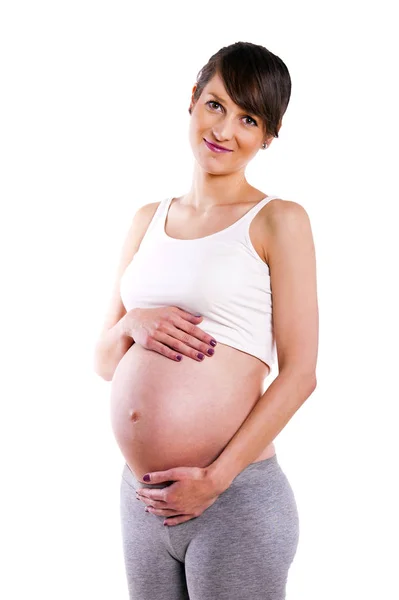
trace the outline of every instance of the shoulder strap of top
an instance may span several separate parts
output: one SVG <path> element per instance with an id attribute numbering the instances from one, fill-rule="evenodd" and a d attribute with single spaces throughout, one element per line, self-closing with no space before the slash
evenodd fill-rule
<path id="1" fill-rule="evenodd" d="M 260 210 L 269 202 L 274 199 L 276 199 L 280 197 L 276 195 L 269 195 L 263 199 L 250 209 L 242 218 L 243 221 L 252 221 L 253 219 Z"/>
<path id="2" fill-rule="evenodd" d="M 267 203 L 273 199 L 280 198 L 276 195 L 269 195 L 254 206 L 237 221 L 230 226 L 218 233 L 219 233 L 228 237 L 234 233 L 236 236 L 236 227 L 242 227 L 247 234 L 251 222 L 256 215 Z M 143 238 L 142 244 L 151 236 L 158 233 L 159 234 L 164 231 L 166 215 L 173 197 L 166 197 L 159 204 Z"/>
<path id="3" fill-rule="evenodd" d="M 256 215 L 267 203 L 273 199 L 280 198 L 276 195 L 269 195 L 261 200 L 254 206 L 250 209 L 239 219 L 229 227 L 224 230 L 224 235 L 232 238 L 236 239 L 238 230 L 246 237 L 248 233 L 250 225 L 252 221 Z"/>
<path id="4" fill-rule="evenodd" d="M 142 241 L 142 243 L 154 233 L 158 231 L 159 227 L 164 227 L 164 220 L 167 209 L 172 198 L 168 197 L 160 201 L 160 202 L 150 222 Z"/>

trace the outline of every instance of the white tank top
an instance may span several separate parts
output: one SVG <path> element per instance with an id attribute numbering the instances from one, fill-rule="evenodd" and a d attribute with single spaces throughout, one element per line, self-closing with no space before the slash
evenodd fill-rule
<path id="1" fill-rule="evenodd" d="M 194 314 L 202 314 L 203 320 L 197 325 L 220 342 L 256 357 L 271 367 L 277 358 L 272 321 L 272 298 L 269 268 L 257 253 L 250 240 L 249 231 L 250 224 L 257 213 L 271 200 L 280 196 L 267 196 L 253 207 L 237 221 L 223 230 L 201 238 L 185 240 L 169 237 L 165 231 L 165 221 L 173 197 L 161 201 L 150 223 L 137 252 L 123 274 L 120 287 L 121 298 L 127 312 L 133 308 L 152 308 L 166 306 L 175 306 Z"/>

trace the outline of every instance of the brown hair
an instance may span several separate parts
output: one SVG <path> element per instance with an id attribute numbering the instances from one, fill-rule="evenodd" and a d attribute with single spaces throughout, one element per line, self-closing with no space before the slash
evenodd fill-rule
<path id="1" fill-rule="evenodd" d="M 196 103 L 204 88 L 216 73 L 220 76 L 229 95 L 233 102 L 252 114 L 259 116 L 264 126 L 265 134 L 278 138 L 278 129 L 289 102 L 291 91 L 291 80 L 289 72 L 284 62 L 277 56 L 262 46 L 247 42 L 240 41 L 222 48 L 210 58 L 207 64 L 198 72 L 196 80 L 197 86 L 193 98 Z"/>

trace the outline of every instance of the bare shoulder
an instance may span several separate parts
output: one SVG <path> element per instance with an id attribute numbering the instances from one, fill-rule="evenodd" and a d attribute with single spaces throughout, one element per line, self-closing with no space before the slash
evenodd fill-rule
<path id="1" fill-rule="evenodd" d="M 150 203 L 142 205 L 137 211 L 135 216 L 139 216 L 137 217 L 144 222 L 145 222 L 152 219 L 157 209 L 161 203 L 162 202 L 152 202 L 154 203 Z"/>
<path id="2" fill-rule="evenodd" d="M 309 238 L 312 238 L 311 226 L 309 216 L 305 208 L 297 202 L 278 198 L 270 201 L 265 207 L 263 212 L 264 244 L 265 255 L 267 259 L 267 262 L 270 266 L 271 255 L 273 251 L 273 244 L 276 249 L 282 243 L 287 246 L 293 238 L 302 239 L 304 243 L 309 243 Z"/>
<path id="3" fill-rule="evenodd" d="M 148 228 L 150 223 L 154 216 L 157 209 L 161 202 L 155 202 L 143 205 L 139 208 L 138 208 L 133 217 L 128 233 L 126 242 L 130 245 L 132 249 L 137 250 Z"/>
<path id="4" fill-rule="evenodd" d="M 120 271 L 125 269 L 132 259 L 134 254 L 137 252 L 151 222 L 160 203 L 160 202 L 144 204 L 136 210 L 129 227 L 122 246 L 121 258 L 118 272 L 118 276 L 120 275 Z"/>
<path id="5" fill-rule="evenodd" d="M 152 202 L 154 203 L 149 203 L 142 206 L 138 209 L 144 212 L 145 212 L 155 213 L 156 210 L 161 203 L 162 202 Z"/>
<path id="6" fill-rule="evenodd" d="M 160 203 L 160 202 L 149 203 L 142 206 L 137 209 L 129 225 L 122 244 L 113 287 L 109 304 L 99 337 L 100 341 L 104 334 L 126 314 L 126 310 L 121 299 L 120 292 L 120 285 L 122 276 L 138 250 L 151 221 Z"/>
<path id="7" fill-rule="evenodd" d="M 281 220 L 290 219 L 288 220 L 308 218 L 308 214 L 304 207 L 297 202 L 284 199 L 277 198 L 270 201 L 265 207 L 265 218 L 266 224 L 277 225 Z"/>
<path id="8" fill-rule="evenodd" d="M 304 207 L 297 202 L 274 200 L 270 202 L 270 208 L 264 233 L 267 243 L 268 259 L 273 297 L 273 321 L 278 357 L 279 372 L 285 371 L 297 375 L 309 382 L 308 392 L 316 385 L 316 369 L 318 345 L 318 313 L 316 256 L 309 216 Z"/>

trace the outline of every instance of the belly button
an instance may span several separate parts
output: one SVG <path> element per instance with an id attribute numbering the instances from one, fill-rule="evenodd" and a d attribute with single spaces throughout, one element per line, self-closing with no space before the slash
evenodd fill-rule
<path id="1" fill-rule="evenodd" d="M 129 418 L 133 421 L 138 421 L 140 417 L 140 416 L 138 412 L 131 409 L 129 412 Z"/>

